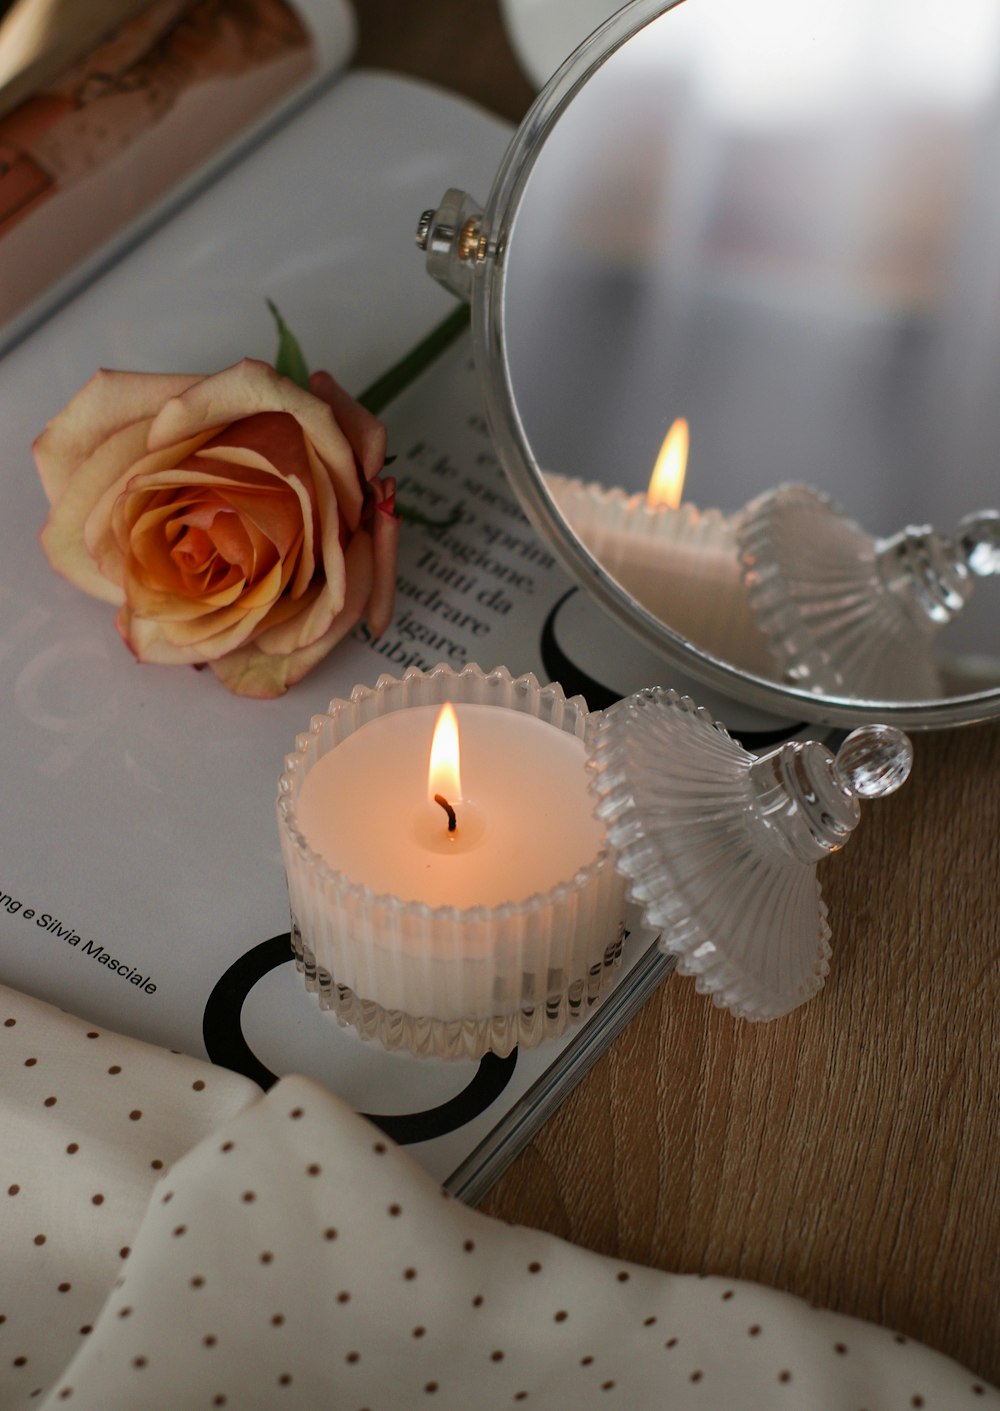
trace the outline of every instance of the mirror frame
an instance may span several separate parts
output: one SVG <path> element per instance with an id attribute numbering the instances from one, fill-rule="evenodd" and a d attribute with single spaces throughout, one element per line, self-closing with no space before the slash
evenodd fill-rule
<path id="1" fill-rule="evenodd" d="M 673 630 L 633 599 L 602 567 L 575 536 L 548 493 L 518 413 L 506 351 L 505 306 L 508 248 L 523 196 L 546 139 L 558 119 L 595 72 L 645 26 L 685 0 L 631 0 L 570 55 L 545 86 L 515 134 L 495 178 L 480 224 L 481 245 L 472 273 L 470 294 L 474 355 L 488 422 L 500 460 L 529 519 L 568 573 L 604 611 L 670 666 L 738 701 L 786 717 L 851 728 L 878 719 L 915 730 L 980 722 L 1000 716 L 1000 688 L 926 701 L 880 701 L 820 694 L 750 675 L 704 651 Z"/>

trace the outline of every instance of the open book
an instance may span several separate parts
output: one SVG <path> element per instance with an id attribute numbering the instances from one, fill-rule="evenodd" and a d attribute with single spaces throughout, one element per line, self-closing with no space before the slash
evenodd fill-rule
<path id="1" fill-rule="evenodd" d="M 65 0 L 18 0 L 0 22 L 0 351 L 241 153 L 348 60 L 353 37 L 353 20 L 344 0 L 128 0 L 90 0 L 73 8 Z"/>
<path id="2" fill-rule="evenodd" d="M 47 508 L 29 453 L 35 435 L 97 367 L 213 372 L 247 355 L 271 357 L 274 336 L 264 297 L 276 300 L 314 367 L 325 366 L 357 393 L 447 314 L 452 300 L 428 278 L 411 239 L 417 215 L 452 184 L 485 193 L 510 137 L 506 124 L 425 85 L 372 73 L 346 73 L 0 360 L 0 446 L 5 510 L 0 520 L 0 720 L 4 799 L 0 817 L 0 980 L 120 1030 L 230 1065 L 266 1083 L 276 1074 L 304 1071 L 377 1119 L 439 1178 L 469 1197 L 477 1195 L 670 967 L 648 934 L 632 933 L 618 987 L 579 1029 L 530 1053 L 474 1064 L 411 1059 L 367 1046 L 319 1011 L 290 958 L 286 893 L 274 817 L 276 779 L 295 736 L 330 699 L 408 666 L 471 662 L 536 673 L 600 707 L 621 693 L 654 683 L 688 688 L 589 606 L 524 519 L 493 452 L 465 337 L 385 412 L 401 500 L 460 519 L 447 530 L 404 526 L 395 618 L 378 641 L 360 629 L 286 696 L 270 703 L 233 698 L 207 671 L 137 665 L 117 637 L 111 607 L 81 595 L 51 571 L 35 540 Z M 726 706 L 695 687 L 695 696 L 753 744 L 781 732 L 783 723 Z"/>

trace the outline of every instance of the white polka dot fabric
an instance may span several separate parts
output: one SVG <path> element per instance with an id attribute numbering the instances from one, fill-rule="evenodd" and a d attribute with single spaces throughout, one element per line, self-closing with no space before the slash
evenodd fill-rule
<path id="1" fill-rule="evenodd" d="M 107 1034 L 88 1040 L 89 1027 L 0 989 L 4 1132 L 6 1195 L 0 1304 L 0 1409 L 70 1406 L 105 1411 L 179 1411 L 219 1407 L 297 1411 L 490 1411 L 501 1408 L 739 1411 L 902 1411 L 1000 1407 L 1000 1395 L 952 1362 L 887 1330 L 813 1309 L 786 1295 L 743 1282 L 673 1276 L 609 1260 L 532 1231 L 504 1226 L 451 1201 L 399 1150 L 322 1088 L 302 1078 L 285 1078 L 264 1099 L 241 1078 Z"/>

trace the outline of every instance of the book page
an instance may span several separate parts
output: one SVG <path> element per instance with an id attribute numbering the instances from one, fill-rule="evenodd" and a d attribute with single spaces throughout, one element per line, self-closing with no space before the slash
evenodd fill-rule
<path id="1" fill-rule="evenodd" d="M 286 696 L 270 702 L 235 698 L 206 670 L 138 665 L 117 637 L 113 608 L 80 593 L 51 571 L 36 542 L 46 506 L 30 456 L 30 440 L 98 365 L 178 371 L 199 364 L 208 371 L 274 347 L 262 296 L 274 296 L 316 365 L 325 360 L 356 392 L 430 329 L 451 302 L 426 276 L 409 236 L 415 214 L 454 180 L 485 190 L 508 136 L 503 124 L 421 86 L 375 76 L 349 75 L 0 363 L 0 449 L 6 513 L 0 519 L 0 735 L 4 802 L 0 815 L 0 980 L 117 1030 L 239 1068 L 263 1083 L 291 1070 L 310 1074 L 376 1117 L 442 1180 L 452 1174 L 579 1040 L 581 1033 L 509 1060 L 451 1064 L 384 1053 L 337 1026 L 307 991 L 290 955 L 287 899 L 275 820 L 276 781 L 296 735 L 331 699 L 388 673 L 445 662 L 532 671 L 599 706 L 638 685 L 679 684 L 587 603 L 525 521 L 492 450 L 466 336 L 385 412 L 400 501 L 454 522 L 447 528 L 403 527 L 396 615 L 377 641 L 362 626 Z M 641 969 L 653 937 L 633 935 L 622 972 L 655 984 L 662 969 Z M 775 721 L 725 714 L 730 725 L 774 729 Z"/>

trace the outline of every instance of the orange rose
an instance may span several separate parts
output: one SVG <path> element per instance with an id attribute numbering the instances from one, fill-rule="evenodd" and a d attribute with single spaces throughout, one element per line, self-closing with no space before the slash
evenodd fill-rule
<path id="1" fill-rule="evenodd" d="M 373 634 L 383 631 L 392 616 L 399 523 L 394 512 L 394 480 L 381 478 L 386 440 L 384 427 L 324 372 L 313 373 L 307 392 L 263 362 L 248 360 L 208 377 L 99 371 L 48 425 L 33 448 L 51 509 L 40 539 L 53 567 L 80 589 L 118 606 L 118 630 L 140 662 L 207 664 L 230 691 L 265 699 L 280 695 L 318 663 L 366 612 Z"/>

